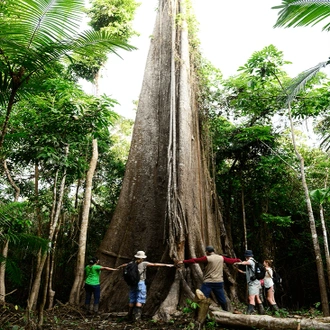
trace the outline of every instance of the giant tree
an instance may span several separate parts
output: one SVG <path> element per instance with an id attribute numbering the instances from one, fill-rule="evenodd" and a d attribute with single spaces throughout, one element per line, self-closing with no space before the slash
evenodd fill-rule
<path id="1" fill-rule="evenodd" d="M 203 254 L 205 245 L 212 244 L 220 254 L 224 251 L 233 256 L 230 244 L 227 240 L 217 196 L 208 169 L 208 158 L 201 142 L 200 120 L 198 111 L 197 92 L 198 81 L 194 64 L 199 63 L 197 53 L 193 46 L 195 41 L 187 24 L 190 18 L 186 1 L 172 0 L 160 0 L 153 36 L 150 47 L 137 112 L 130 151 L 123 184 L 116 210 L 106 234 L 99 249 L 99 255 L 102 262 L 115 267 L 130 260 L 137 250 L 145 250 L 149 260 L 167 262 L 188 257 L 195 257 Z M 160 270 L 150 275 L 148 299 L 145 309 L 147 313 L 153 314 L 157 311 L 157 315 L 164 318 L 174 311 L 183 298 L 193 295 L 192 288 L 198 287 L 202 279 L 200 267 L 196 265 L 189 274 L 182 269 Z M 107 308 L 111 310 L 123 310 L 127 303 L 127 293 L 123 294 L 124 281 L 120 280 L 121 276 L 117 273 L 101 280 L 102 295 L 101 308 Z M 236 283 L 227 271 L 232 285 Z"/>

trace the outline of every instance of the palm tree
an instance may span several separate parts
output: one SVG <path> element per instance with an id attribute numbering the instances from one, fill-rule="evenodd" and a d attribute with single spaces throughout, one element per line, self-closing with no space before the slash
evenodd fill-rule
<path id="1" fill-rule="evenodd" d="M 330 0 L 283 0 L 281 5 L 272 7 L 272 9 L 279 9 L 278 19 L 273 27 L 284 27 L 313 26 L 330 17 Z M 306 83 L 314 77 L 321 69 L 330 64 L 330 59 L 320 63 L 311 68 L 304 71 L 291 81 L 286 91 L 287 99 L 287 103 L 290 103 L 301 90 L 305 87 Z M 330 21 L 321 29 L 324 31 L 330 31 Z"/>
<path id="2" fill-rule="evenodd" d="M 135 48 L 126 43 L 115 39 L 108 33 L 104 31 L 97 31 L 87 30 L 79 33 L 81 22 L 82 24 L 84 0 L 46 0 L 42 1 L 34 0 L 9 0 L 0 4 L 0 15 L 1 19 L 0 28 L 0 105 L 4 110 L 1 120 L 0 149 L 2 148 L 12 110 L 15 103 L 19 98 L 24 96 L 24 88 L 32 76 L 40 74 L 45 69 L 64 56 L 70 57 L 73 52 L 86 56 L 91 55 L 98 51 L 104 51 L 116 53 L 116 49 L 121 48 L 129 51 Z"/>

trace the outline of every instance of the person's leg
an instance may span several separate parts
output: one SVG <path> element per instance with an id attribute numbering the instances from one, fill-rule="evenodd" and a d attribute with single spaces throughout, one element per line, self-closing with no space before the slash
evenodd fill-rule
<path id="1" fill-rule="evenodd" d="M 94 307 L 93 309 L 95 313 L 98 313 L 100 297 L 100 285 L 95 285 L 93 289 L 94 289 Z"/>
<path id="2" fill-rule="evenodd" d="M 252 282 L 248 284 L 248 294 L 249 304 L 247 309 L 246 314 L 251 314 L 254 312 L 256 300 L 256 296 L 260 295 L 259 294 L 259 285 L 257 285 Z"/>
<path id="3" fill-rule="evenodd" d="M 135 305 L 136 305 L 138 294 L 138 288 L 136 287 L 131 287 L 129 293 L 129 308 L 127 316 L 128 321 L 134 321 L 133 313 Z"/>
<path id="4" fill-rule="evenodd" d="M 87 284 L 85 284 L 85 307 L 88 312 L 90 308 L 90 304 L 92 293 L 92 288 Z"/>
<path id="5" fill-rule="evenodd" d="M 211 283 L 207 282 L 206 282 L 204 283 L 203 283 L 200 290 L 201 290 L 206 298 L 210 298 L 209 297 L 211 293 L 212 288 Z"/>
<path id="6" fill-rule="evenodd" d="M 218 303 L 222 308 L 223 310 L 228 311 L 228 308 L 224 292 L 224 284 L 223 282 L 220 282 L 216 283 L 212 283 L 211 288 L 212 286 L 212 290 L 216 298 Z"/>
<path id="7" fill-rule="evenodd" d="M 256 287 L 254 293 L 256 293 L 255 298 L 256 303 L 258 308 L 258 312 L 260 315 L 264 315 L 265 313 L 265 312 L 262 302 L 260 298 L 260 292 L 261 286 L 258 284 L 259 285 L 256 284 L 252 285 Z"/>
<path id="8" fill-rule="evenodd" d="M 270 305 L 273 310 L 274 311 L 278 311 L 279 309 L 276 303 L 274 294 L 275 290 L 274 292 L 274 286 L 273 286 L 269 288 L 267 292 L 267 299 Z"/>
<path id="9" fill-rule="evenodd" d="M 135 320 L 138 321 L 141 319 L 142 311 L 142 307 L 145 303 L 146 301 L 147 293 L 146 286 L 144 281 L 140 281 L 138 284 L 137 300 L 136 302 L 134 314 L 135 314 Z"/>

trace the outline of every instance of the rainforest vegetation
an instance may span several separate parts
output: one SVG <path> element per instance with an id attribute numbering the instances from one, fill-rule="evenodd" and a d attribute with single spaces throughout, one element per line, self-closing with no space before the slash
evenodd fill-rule
<path id="1" fill-rule="evenodd" d="M 113 111 L 116 99 L 98 93 L 100 70 L 109 57 L 116 56 L 119 49 L 135 52 L 129 38 L 139 33 L 131 28 L 138 3 L 133 0 L 93 0 L 87 10 L 82 0 L 9 0 L 0 3 L 0 263 L 0 301 L 2 306 L 11 305 L 27 313 L 27 324 L 32 318 L 42 327 L 44 310 L 52 310 L 57 304 L 83 305 L 84 293 L 82 289 L 86 260 L 96 254 L 105 266 L 116 267 L 132 258 L 136 251 L 145 250 L 150 261 L 171 263 L 187 258 L 202 256 L 206 245 L 214 245 L 218 253 L 243 259 L 245 249 L 252 249 L 257 260 L 271 259 L 284 282 L 276 288 L 276 300 L 283 316 L 299 311 L 314 316 L 329 316 L 330 262 L 328 235 L 330 216 L 329 159 L 330 137 L 330 80 L 323 68 L 329 65 L 327 61 L 307 70 L 297 77 L 289 77 L 283 67 L 288 64 L 282 51 L 272 44 L 254 51 L 235 76 L 224 79 L 220 69 L 201 56 L 196 35 L 197 25 L 189 2 L 174 0 L 160 0 L 135 122 L 124 118 Z M 148 277 L 148 299 L 144 313 L 160 318 L 170 311 L 182 308 L 200 283 L 200 267 L 189 273 L 182 269 L 151 271 Z M 309 25 L 330 15 L 330 7 L 320 1 L 308 1 L 311 5 L 301 5 L 299 1 L 283 0 L 277 9 L 280 17 L 275 26 Z M 127 304 L 127 287 L 118 273 L 102 277 L 101 311 L 124 312 Z M 233 310 L 239 303 L 246 304 L 246 279 L 232 266 L 225 269 L 225 288 Z M 87 94 L 80 85 L 82 78 L 95 84 L 95 95 Z M 81 31 L 81 22 L 85 14 L 90 18 L 89 29 Z M 306 19 L 297 21 L 295 14 Z"/>

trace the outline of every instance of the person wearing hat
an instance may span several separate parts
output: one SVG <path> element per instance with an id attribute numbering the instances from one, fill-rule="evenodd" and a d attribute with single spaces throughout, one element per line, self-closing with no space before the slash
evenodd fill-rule
<path id="1" fill-rule="evenodd" d="M 135 260 L 133 262 L 137 263 L 140 276 L 140 280 L 137 286 L 131 287 L 129 293 L 129 305 L 128 320 L 133 321 L 137 321 L 141 319 L 142 309 L 143 304 L 145 304 L 147 296 L 146 283 L 145 285 L 146 275 L 146 271 L 147 267 L 173 267 L 175 264 L 153 263 L 149 262 L 145 260 L 147 257 L 144 251 L 138 251 L 134 256 Z M 127 263 L 123 264 L 116 268 L 119 269 L 127 266 Z"/>
<path id="2" fill-rule="evenodd" d="M 230 258 L 216 254 L 213 246 L 207 246 L 205 249 L 206 256 L 179 261 L 177 264 L 189 264 L 200 263 L 205 264 L 203 279 L 201 290 L 207 299 L 209 297 L 212 291 L 223 310 L 228 311 L 228 308 L 224 292 L 223 267 L 224 263 L 229 264 L 233 264 L 241 261 L 240 259 Z"/>
<path id="3" fill-rule="evenodd" d="M 90 309 L 90 303 L 92 295 L 94 296 L 94 304 L 93 309 L 94 313 L 98 313 L 99 302 L 100 298 L 100 278 L 101 270 L 116 271 L 117 269 L 106 267 L 99 265 L 99 259 L 96 257 L 94 257 L 89 260 L 89 264 L 85 268 L 85 273 L 86 277 L 84 286 L 86 295 L 85 298 L 85 308 L 89 313 Z"/>
<path id="4" fill-rule="evenodd" d="M 252 314 L 255 309 L 255 305 L 257 302 L 259 314 L 263 314 L 265 313 L 263 305 L 259 295 L 261 287 L 260 281 L 257 279 L 253 279 L 255 272 L 255 261 L 253 258 L 253 251 L 251 250 L 246 250 L 244 254 L 246 260 L 241 262 L 236 263 L 236 265 L 245 265 L 246 267 L 246 273 L 245 271 L 248 288 L 248 298 L 249 302 L 246 314 Z"/>

